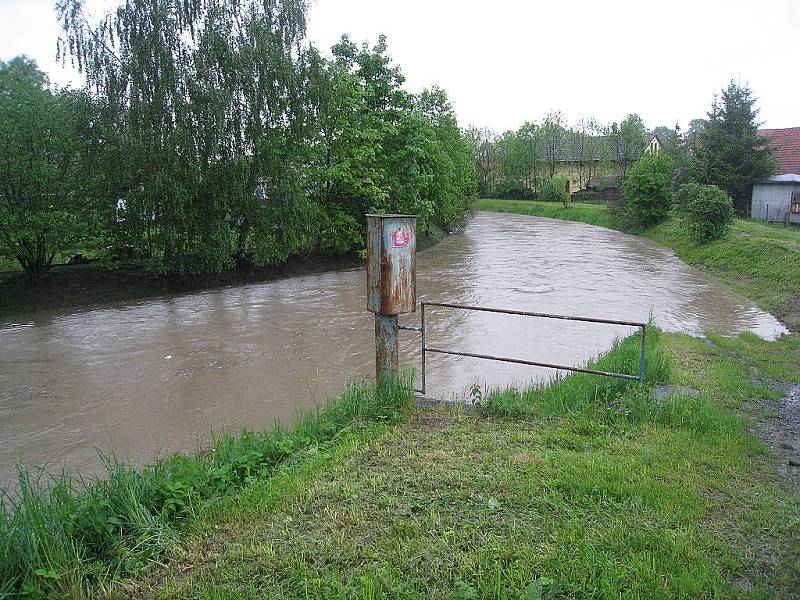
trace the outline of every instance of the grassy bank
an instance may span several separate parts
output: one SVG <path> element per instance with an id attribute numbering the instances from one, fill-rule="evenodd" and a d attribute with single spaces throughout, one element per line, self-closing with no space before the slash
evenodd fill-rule
<path id="1" fill-rule="evenodd" d="M 706 270 L 718 277 L 735 290 L 777 316 L 793 331 L 800 331 L 800 229 L 791 227 L 741 219 L 735 222 L 729 234 L 718 240 L 705 244 L 697 243 L 688 236 L 676 219 L 672 218 L 663 223 L 639 233 L 675 251 L 680 258 L 689 264 Z M 574 204 L 565 209 L 559 205 L 551 203 L 509 200 L 477 200 L 473 207 L 478 210 L 532 215 L 587 223 L 617 229 L 623 229 L 607 212 L 603 205 Z"/>
<path id="2" fill-rule="evenodd" d="M 476 199 L 473 204 L 474 210 L 528 215 L 566 220 L 577 221 L 599 226 L 615 229 L 619 228 L 613 218 L 607 213 L 605 205 L 597 204 L 583 204 L 573 203 L 565 209 L 561 204 L 549 202 L 517 200 Z"/>
<path id="3" fill-rule="evenodd" d="M 781 487 L 774 473 L 774 460 L 748 431 L 746 411 L 753 397 L 774 398 L 769 376 L 800 376 L 791 357 L 800 347 L 791 337 L 772 345 L 752 336 L 706 341 L 654 332 L 650 335 L 648 381 L 666 379 L 699 387 L 699 397 L 675 395 L 656 403 L 637 387 L 580 375 L 522 392 L 508 390 L 487 396 L 478 411 L 448 407 L 420 412 L 414 420 L 371 437 L 351 437 L 314 455 L 286 463 L 274 478 L 255 480 L 237 496 L 207 514 L 183 556 L 154 578 L 133 583 L 123 595 L 164 598 L 750 598 L 791 597 L 800 591 L 798 536 L 799 497 Z M 618 346 L 599 363 L 606 368 L 636 369 L 635 339 Z M 766 365 L 760 384 L 752 382 L 752 373 Z"/>
<path id="4" fill-rule="evenodd" d="M 365 430 L 379 436 L 382 429 L 407 417 L 414 400 L 409 381 L 387 382 L 378 388 L 366 383 L 352 386 L 320 409 L 300 413 L 291 430 L 279 427 L 259 433 L 248 432 L 218 437 L 209 451 L 192 456 L 177 455 L 143 469 L 108 460 L 106 477 L 99 481 L 84 482 L 77 474 L 65 473 L 53 476 L 21 468 L 18 493 L 8 494 L 0 507 L 0 598 L 77 598 L 108 590 L 125 577 L 141 577 L 176 554 L 184 538 L 197 526 L 199 516 L 213 511 L 254 480 L 270 480 L 277 467 L 302 455 L 311 454 Z"/>

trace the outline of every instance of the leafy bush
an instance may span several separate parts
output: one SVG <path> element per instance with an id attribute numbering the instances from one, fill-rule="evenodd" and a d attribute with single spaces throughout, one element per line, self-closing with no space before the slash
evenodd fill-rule
<path id="1" fill-rule="evenodd" d="M 646 227 L 654 225 L 666 218 L 670 209 L 673 194 L 672 189 L 672 177 L 674 166 L 673 160 L 663 155 L 646 155 L 640 159 L 632 166 L 628 175 L 623 184 L 623 194 L 624 204 L 622 208 L 622 216 L 628 221 L 633 224 Z"/>
<path id="2" fill-rule="evenodd" d="M 733 198 L 727 193 L 715 185 L 703 185 L 695 183 L 690 183 L 682 186 L 677 195 L 677 206 L 684 227 L 693 238 L 705 242 L 720 238 L 728 232 L 736 215 Z"/>
<path id="3" fill-rule="evenodd" d="M 569 192 L 566 191 L 566 178 L 559 176 L 555 176 L 544 181 L 539 190 L 539 199 L 548 202 L 559 202 L 563 204 L 565 208 L 569 205 L 571 198 Z"/>

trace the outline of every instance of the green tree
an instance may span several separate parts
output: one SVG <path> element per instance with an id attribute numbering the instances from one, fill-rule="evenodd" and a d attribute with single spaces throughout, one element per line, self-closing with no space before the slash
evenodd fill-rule
<path id="1" fill-rule="evenodd" d="M 453 229 L 462 225 L 469 206 L 469 200 L 474 197 L 477 191 L 476 179 L 477 175 L 472 155 L 471 145 L 459 128 L 452 106 L 444 90 L 435 86 L 414 97 L 412 103 L 416 112 L 421 114 L 425 120 L 423 128 L 428 130 L 430 142 L 428 150 L 428 160 L 432 167 L 431 173 L 433 177 L 429 178 L 424 192 L 431 197 L 434 205 L 434 221 L 446 229 Z"/>
<path id="2" fill-rule="evenodd" d="M 558 164 L 563 158 L 565 142 L 567 141 L 567 129 L 565 128 L 563 116 L 560 111 L 551 111 L 545 117 L 541 126 L 541 140 L 543 148 L 544 158 L 548 168 L 548 173 L 551 179 L 554 175 Z"/>
<path id="3" fill-rule="evenodd" d="M 539 199 L 546 202 L 558 202 L 562 204 L 564 208 L 568 208 L 571 197 L 567 189 L 567 181 L 564 177 L 558 176 L 554 176 L 543 181 L 539 194 Z"/>
<path id="4" fill-rule="evenodd" d="M 82 130 L 88 104 L 82 95 L 66 91 L 51 92 L 46 86 L 47 78 L 30 59 L 20 56 L 0 65 L 0 253 L 17 259 L 31 282 L 38 283 L 47 272 L 57 254 L 70 250 L 88 237 L 91 203 L 87 196 L 89 177 L 82 172 L 86 146 Z"/>
<path id="5" fill-rule="evenodd" d="M 384 131 L 381 120 L 367 109 L 365 83 L 351 70 L 353 66 L 339 59 L 330 62 L 317 58 L 310 75 L 309 98 L 313 119 L 309 125 L 310 153 L 307 188 L 320 207 L 320 251 L 347 252 L 352 246 L 363 247 L 363 215 L 386 202 L 389 195 L 386 185 L 380 146 Z"/>
<path id="6" fill-rule="evenodd" d="M 420 231 L 426 231 L 434 224 L 447 228 L 458 226 L 467 210 L 467 199 L 474 194 L 476 175 L 472 145 L 461 133 L 445 92 L 437 87 L 413 96 L 402 89 L 403 75 L 389 57 L 385 38 L 381 36 L 375 46 L 357 45 L 345 37 L 333 47 L 333 61 L 319 60 L 310 78 L 315 134 L 311 143 L 311 172 L 309 188 L 323 209 L 322 221 L 326 230 L 336 228 L 339 240 L 346 235 L 350 245 L 363 245 L 364 214 L 370 212 L 404 212 L 418 214 Z"/>
<path id="7" fill-rule="evenodd" d="M 492 197 L 495 193 L 496 180 L 498 175 L 497 134 L 486 128 L 479 128 L 473 125 L 467 128 L 464 132 L 465 137 L 469 140 L 473 150 L 475 168 L 477 175 L 477 192 L 479 197 L 487 198 Z"/>
<path id="8" fill-rule="evenodd" d="M 725 191 L 714 185 L 703 185 L 695 183 L 688 183 L 680 188 L 676 196 L 676 204 L 684 228 L 698 241 L 706 242 L 722 237 L 729 231 L 730 227 L 736 216 L 733 199 Z"/>
<path id="9" fill-rule="evenodd" d="M 522 142 L 516 132 L 510 130 L 503 133 L 498 139 L 496 144 L 498 165 L 497 172 L 499 193 L 503 196 L 511 196 L 520 194 L 527 186 L 526 164 Z"/>
<path id="10" fill-rule="evenodd" d="M 576 164 L 580 188 L 586 188 L 590 180 L 597 175 L 603 158 L 601 126 L 592 116 L 580 120 L 575 128 L 569 131 L 569 146 L 572 151 L 572 157 Z"/>
<path id="11" fill-rule="evenodd" d="M 524 175 L 525 186 L 526 190 L 531 189 L 538 191 L 540 183 L 543 177 L 543 170 L 545 165 L 543 144 L 545 132 L 542 126 L 535 123 L 526 121 L 519 129 L 516 134 L 518 139 L 521 165 L 522 171 Z"/>
<path id="12" fill-rule="evenodd" d="M 771 149 L 766 140 L 757 134 L 758 124 L 756 120 L 758 111 L 755 107 L 756 99 L 749 88 L 732 82 L 714 100 L 705 125 L 697 133 L 697 145 L 691 167 L 692 174 L 698 183 L 717 185 L 734 198 L 737 212 L 746 217 L 749 207 L 753 183 L 774 174 L 776 166 Z"/>
<path id="13" fill-rule="evenodd" d="M 671 158 L 663 154 L 656 155 L 645 155 L 633 164 L 623 185 L 623 198 L 625 202 L 623 216 L 630 223 L 639 226 L 651 226 L 666 218 L 670 209 L 673 195 L 672 186 L 672 175 L 674 167 L 674 163 Z"/>
<path id="14" fill-rule="evenodd" d="M 620 123 L 613 122 L 608 128 L 605 137 L 608 145 L 610 158 L 617 168 L 617 175 L 620 181 L 624 181 L 632 164 L 642 155 L 645 145 L 646 128 L 638 115 L 630 114 Z"/>
<path id="15" fill-rule="evenodd" d="M 119 193 L 125 208 L 119 218 L 126 237 L 164 272 L 214 272 L 230 265 L 237 250 L 250 243 L 259 263 L 275 262 L 308 245 L 313 236 L 298 170 L 303 166 L 304 77 L 300 63 L 306 50 L 298 49 L 305 33 L 305 3 L 301 0 L 233 0 L 222 3 L 212 0 L 130 0 L 92 25 L 85 16 L 84 0 L 58 0 L 57 6 L 64 32 L 58 46 L 61 57 L 69 56 L 86 77 L 88 86 L 97 92 L 103 111 L 102 120 L 111 124 L 117 149 L 109 148 L 106 162 L 110 193 Z M 263 188 L 264 205 L 253 196 L 256 186 Z"/>
<path id="16" fill-rule="evenodd" d="M 522 196 L 530 190 L 538 190 L 545 166 L 542 127 L 535 123 L 526 121 L 518 130 L 505 132 L 496 142 L 496 157 L 498 164 L 497 173 L 503 195 Z"/>

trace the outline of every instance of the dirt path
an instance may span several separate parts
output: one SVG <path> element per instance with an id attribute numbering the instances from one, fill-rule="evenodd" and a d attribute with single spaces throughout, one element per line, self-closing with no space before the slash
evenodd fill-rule
<path id="1" fill-rule="evenodd" d="M 782 385 L 785 392 L 783 397 L 778 402 L 768 401 L 759 403 L 760 413 L 755 429 L 757 434 L 777 457 L 779 462 L 777 469 L 783 483 L 795 491 L 800 491 L 800 384 L 793 383 Z"/>

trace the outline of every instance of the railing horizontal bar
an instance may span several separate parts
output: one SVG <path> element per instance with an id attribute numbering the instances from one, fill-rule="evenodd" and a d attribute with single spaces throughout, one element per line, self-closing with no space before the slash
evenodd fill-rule
<path id="1" fill-rule="evenodd" d="M 422 352 L 429 352 L 482 359 L 499 361 L 562 370 L 605 376 L 638 381 L 640 377 L 626 374 L 608 372 L 580 367 L 569 366 L 533 361 L 473 353 L 444 350 L 430 347 L 424 347 Z"/>
<path id="2" fill-rule="evenodd" d="M 422 327 L 398 325 L 398 329 L 402 330 L 411 331 L 421 332 L 422 331 Z"/>
<path id="3" fill-rule="evenodd" d="M 446 303 L 423 302 L 422 305 L 448 308 L 479 311 L 514 315 L 547 318 L 550 319 L 567 320 L 622 325 L 636 327 L 646 327 L 647 323 L 622 320 L 606 319 L 590 317 L 562 315 L 514 310 Z"/>

